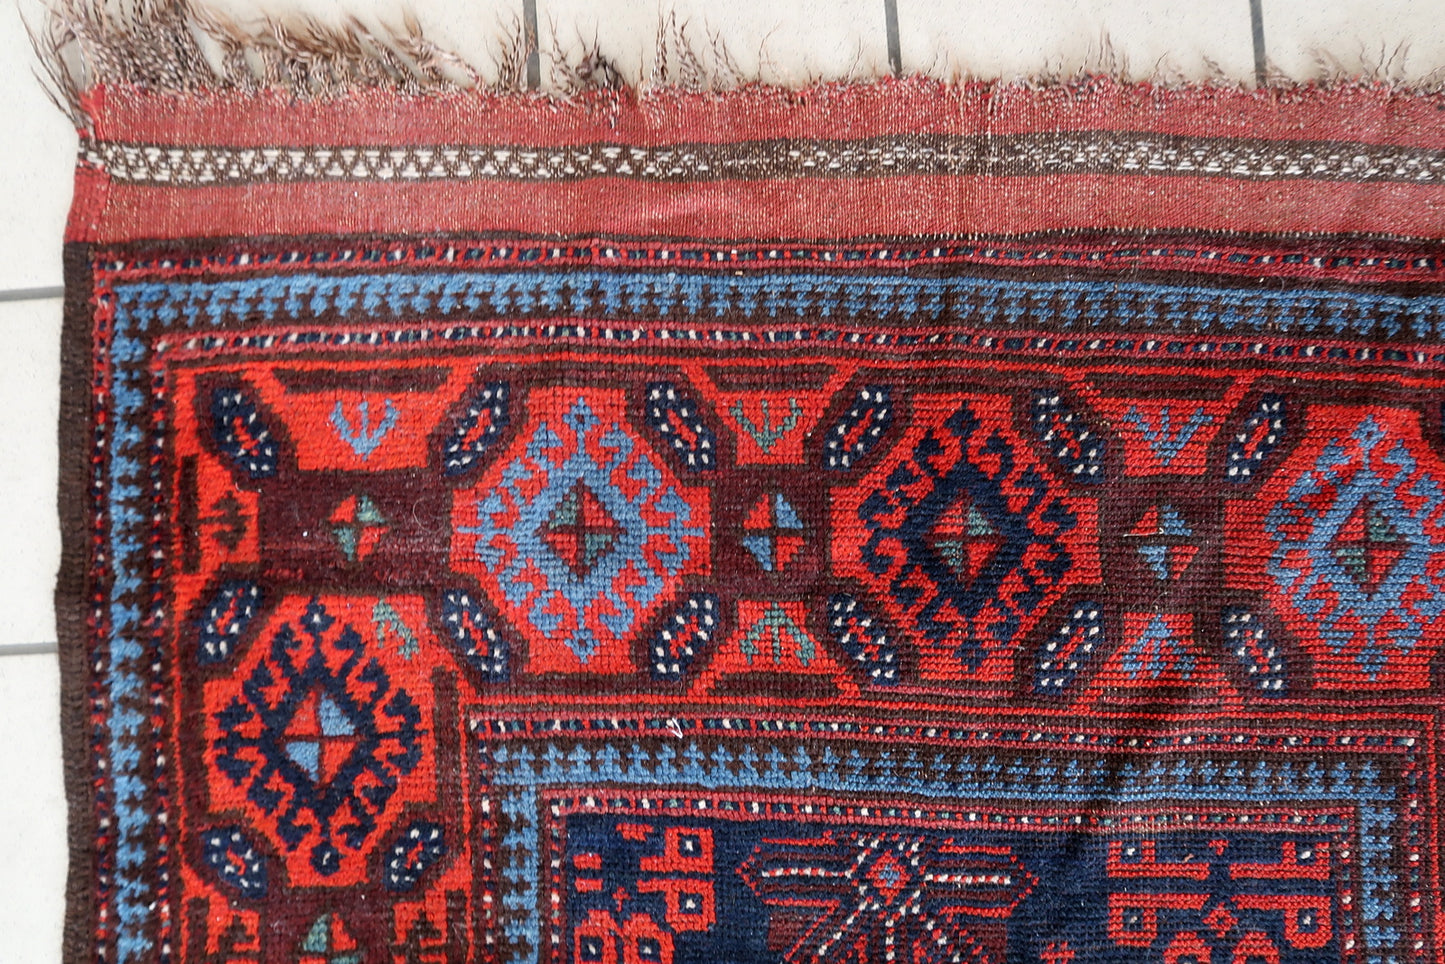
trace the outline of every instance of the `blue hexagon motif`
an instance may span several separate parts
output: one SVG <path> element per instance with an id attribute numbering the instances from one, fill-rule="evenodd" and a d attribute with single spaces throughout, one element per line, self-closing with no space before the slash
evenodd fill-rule
<path id="1" fill-rule="evenodd" d="M 488 682 L 505 682 L 509 675 L 510 644 L 491 624 L 471 593 L 461 589 L 445 591 L 442 598 L 441 610 L 444 639 L 467 666 Z"/>
<path id="2" fill-rule="evenodd" d="M 1226 649 L 1234 655 L 1249 677 L 1257 691 L 1263 696 L 1278 697 L 1285 695 L 1287 688 L 1287 671 L 1285 658 L 1278 646 L 1271 638 L 1263 622 L 1255 613 L 1241 607 L 1227 607 L 1221 614 L 1221 626 Z"/>
<path id="3" fill-rule="evenodd" d="M 1085 600 L 1071 607 L 1068 616 L 1056 631 L 1044 639 L 1035 652 L 1033 667 L 1033 692 L 1038 695 L 1053 696 L 1063 693 L 1073 685 L 1076 678 L 1106 646 L 1102 606 L 1093 600 Z"/>
<path id="4" fill-rule="evenodd" d="M 1295 632 L 1324 643 L 1315 672 L 1343 680 L 1356 673 L 1362 682 L 1374 682 L 1405 673 L 1403 659 L 1418 668 L 1429 655 L 1413 652 L 1445 616 L 1445 488 L 1438 464 L 1420 439 L 1413 415 L 1393 417 L 1385 411 L 1362 415 L 1348 432 L 1336 432 L 1302 454 L 1307 467 L 1282 478 L 1283 491 L 1264 517 L 1265 530 L 1274 543 L 1267 569 L 1283 599 L 1300 616 L 1290 619 Z M 1404 675 L 1417 677 L 1417 668 Z"/>
<path id="5" fill-rule="evenodd" d="M 273 477 L 278 471 L 280 452 L 279 442 L 261 415 L 257 405 L 247 390 L 237 387 L 217 388 L 212 394 L 210 410 L 212 435 L 219 449 L 243 472 L 251 479 L 256 480 Z"/>
<path id="6" fill-rule="evenodd" d="M 716 436 L 706 422 L 696 401 L 669 382 L 654 382 L 646 388 L 645 414 L 649 425 L 666 439 L 686 466 L 693 471 L 706 471 L 716 467 Z"/>
<path id="7" fill-rule="evenodd" d="M 718 597 L 710 593 L 694 593 L 687 597 L 677 608 L 670 619 L 656 632 L 649 647 L 652 677 L 657 680 L 674 681 L 684 678 L 698 654 L 710 645 L 717 628 Z"/>
<path id="8" fill-rule="evenodd" d="M 944 403 L 919 415 L 890 455 L 873 468 L 857 489 L 840 491 L 834 505 L 833 561 L 838 574 L 852 576 L 871 590 L 887 622 L 911 637 L 919 648 L 923 674 L 975 673 L 993 653 L 1004 653 L 1029 632 L 1055 598 L 1085 569 L 1076 563 L 1093 553 L 1089 504 L 1073 498 L 1038 462 L 1009 426 L 998 402 L 984 399 Z"/>
<path id="9" fill-rule="evenodd" d="M 892 391 L 888 386 L 864 386 L 857 393 L 853 404 L 833 426 L 825 437 L 823 448 L 823 468 L 833 471 L 847 471 L 868 454 L 877 444 L 893 422 Z"/>
<path id="10" fill-rule="evenodd" d="M 828 625 L 830 634 L 847 655 L 864 669 L 872 685 L 893 686 L 899 682 L 899 661 L 897 644 L 884 630 L 877 617 L 850 595 L 842 593 L 831 596 L 828 606 Z"/>
<path id="11" fill-rule="evenodd" d="M 1287 429 L 1287 402 L 1281 395 L 1269 394 L 1260 399 L 1228 444 L 1225 478 L 1228 482 L 1240 484 L 1252 481 L 1265 461 L 1279 444 Z"/>
<path id="12" fill-rule="evenodd" d="M 475 466 L 508 425 L 510 414 L 510 390 L 507 383 L 498 381 L 484 384 L 472 393 L 455 419 L 453 427 L 443 446 L 442 461 L 444 475 L 451 477 L 463 475 Z"/>
<path id="13" fill-rule="evenodd" d="M 1031 412 L 1030 423 L 1035 433 L 1065 475 L 1085 484 L 1096 484 L 1104 481 L 1105 456 L 1108 449 L 1107 439 L 1081 414 L 1077 412 L 1056 392 L 1043 392 L 1036 395 Z"/>
<path id="14" fill-rule="evenodd" d="M 708 530 L 707 490 L 682 487 L 663 462 L 626 427 L 627 400 L 619 393 L 579 393 L 575 390 L 538 390 L 529 398 L 529 411 L 542 413 L 472 492 L 459 500 L 457 532 L 471 536 L 470 553 L 456 564 L 476 572 L 501 613 L 533 639 L 528 658 L 540 668 L 622 671 L 633 632 L 675 591 L 682 576 L 706 571 Z M 536 637 L 557 646 L 538 646 Z"/>

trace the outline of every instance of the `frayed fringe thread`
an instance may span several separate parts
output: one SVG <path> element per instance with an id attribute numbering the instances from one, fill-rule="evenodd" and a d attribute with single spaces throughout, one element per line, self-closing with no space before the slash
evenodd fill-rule
<path id="1" fill-rule="evenodd" d="M 279 91 L 296 98 L 336 97 L 361 89 L 386 89 L 410 96 L 474 89 L 568 99 L 589 90 L 623 90 L 653 87 L 699 92 L 733 89 L 749 82 L 715 33 L 701 47 L 689 36 L 688 25 L 669 13 L 659 19 L 653 63 L 647 77 L 630 77 L 593 42 L 570 54 L 554 39 L 546 92 L 530 90 L 526 83 L 527 61 L 538 49 L 519 19 L 499 22 L 496 46 L 489 53 L 491 80 L 460 56 L 429 40 L 409 12 L 398 27 L 372 27 L 353 17 L 336 27 L 310 17 L 265 18 L 248 26 L 198 0 L 142 0 L 125 10 L 106 0 L 55 0 L 43 25 L 28 32 L 43 72 L 40 78 L 53 102 L 80 127 L 86 127 L 83 93 L 98 84 L 129 85 L 159 92 L 178 93 L 223 90 L 248 92 Z"/>
<path id="2" fill-rule="evenodd" d="M 627 91 L 639 96 L 654 88 L 708 93 L 764 83 L 744 74 L 716 32 L 700 45 L 674 13 L 660 16 L 651 68 L 631 77 L 593 41 L 579 53 L 566 51 L 554 36 L 544 91 L 527 86 L 527 60 L 537 52 L 536 40 L 518 19 L 498 23 L 497 43 L 489 53 L 490 80 L 465 59 L 426 38 L 414 16 L 405 13 L 399 26 L 371 27 L 353 16 L 337 27 L 307 16 L 264 18 L 246 25 L 198 0 L 53 0 L 47 20 L 29 33 L 50 99 L 82 130 L 90 128 L 82 95 L 97 84 L 128 85 L 165 94 L 225 90 L 255 93 L 274 90 L 295 98 L 330 98 L 361 90 L 384 89 L 407 95 L 425 95 L 471 89 L 564 100 L 595 90 Z M 1407 47 L 1360 52 L 1359 67 L 1349 68 L 1328 53 L 1316 55 L 1316 76 L 1302 82 L 1271 68 L 1266 87 L 1276 93 L 1318 87 L 1357 86 L 1409 95 L 1445 93 L 1445 67 L 1420 80 L 1406 81 L 1403 68 Z M 1107 79 L 1129 84 L 1130 66 L 1104 36 L 1079 68 L 1046 70 L 1004 85 L 1031 89 L 1066 87 Z M 1156 90 L 1201 87 L 1236 90 L 1249 86 L 1207 61 L 1190 76 L 1163 60 L 1152 67 L 1147 84 Z M 982 79 L 939 57 L 918 75 L 953 84 Z M 841 83 L 872 83 L 889 76 L 862 62 L 861 55 Z M 822 78 L 810 77 L 776 88 L 793 92 L 814 87 Z"/>
<path id="3" fill-rule="evenodd" d="M 464 60 L 426 39 L 414 18 L 407 14 L 400 27 L 382 33 L 353 18 L 337 28 L 311 18 L 267 19 L 252 28 L 191 0 L 144 0 L 126 11 L 102 0 L 58 0 L 42 29 L 30 32 L 52 99 L 83 127 L 82 94 L 96 84 L 125 84 L 166 92 L 230 89 L 252 92 L 271 88 L 302 97 L 338 95 L 357 88 L 388 88 L 411 94 L 478 86 L 479 77 Z M 495 58 L 504 88 L 519 89 L 528 50 L 519 23 Z"/>

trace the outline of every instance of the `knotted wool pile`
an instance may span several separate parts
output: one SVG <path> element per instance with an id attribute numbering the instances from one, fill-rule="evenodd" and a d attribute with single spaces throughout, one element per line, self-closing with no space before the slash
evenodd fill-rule
<path id="1" fill-rule="evenodd" d="M 67 960 L 201 964 L 779 964 L 1399 964 L 1442 961 L 1440 757 L 1445 586 L 1445 100 L 1362 85 L 1260 92 L 1086 82 L 1039 88 L 908 81 L 719 93 L 596 91 L 567 100 L 462 90 L 420 96 L 366 84 L 310 100 L 262 90 L 168 90 L 162 80 L 90 87 L 67 253 L 61 614 L 72 840 Z"/>

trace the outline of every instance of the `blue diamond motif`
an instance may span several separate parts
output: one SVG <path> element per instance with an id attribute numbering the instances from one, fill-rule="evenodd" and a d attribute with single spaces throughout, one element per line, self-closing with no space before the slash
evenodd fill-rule
<path id="1" fill-rule="evenodd" d="M 1364 626 L 1367 638 L 1354 660 L 1372 678 L 1383 670 L 1392 651 L 1409 652 L 1419 643 L 1427 627 L 1445 611 L 1445 593 L 1438 592 L 1431 574 L 1440 570 L 1445 544 L 1434 540 L 1422 520 L 1438 518 L 1445 505 L 1445 488 L 1423 468 L 1403 440 L 1391 437 L 1371 416 L 1359 421 L 1349 440 L 1360 454 L 1352 457 L 1338 441 L 1324 447 L 1312 468 L 1294 481 L 1285 500 L 1270 510 L 1265 527 L 1277 543 L 1269 564 L 1276 582 L 1301 613 L 1314 620 L 1325 643 L 1338 654 L 1357 641 L 1352 621 Z M 1348 531 L 1364 519 L 1370 536 L 1387 545 L 1391 558 L 1367 579 L 1361 575 L 1370 560 L 1359 555 L 1371 549 Z M 1413 510 L 1402 495 L 1416 504 Z"/>
<path id="2" fill-rule="evenodd" d="M 705 527 L 692 524 L 694 511 L 645 447 L 617 422 L 607 423 L 597 416 L 586 398 L 577 397 L 561 420 L 539 422 L 522 452 L 503 468 L 498 484 L 481 488 L 476 503 L 477 525 L 459 527 L 458 531 L 476 537 L 471 551 L 494 580 L 497 590 L 537 633 L 564 643 L 584 665 L 607 642 L 628 636 L 676 580 L 707 535 Z M 559 555 L 558 519 L 570 520 L 579 492 L 594 500 L 608 522 L 606 539 L 586 543 L 585 564 Z"/>

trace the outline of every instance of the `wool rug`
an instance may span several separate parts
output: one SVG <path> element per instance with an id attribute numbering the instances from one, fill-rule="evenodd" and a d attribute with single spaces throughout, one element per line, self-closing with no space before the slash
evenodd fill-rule
<path id="1" fill-rule="evenodd" d="M 1396 964 L 1445 961 L 1440 885 L 1441 650 L 1445 624 L 1445 99 L 1372 86 L 1250 91 L 1089 81 L 1034 87 L 915 80 L 709 92 L 598 90 L 564 99 L 463 89 L 422 95 L 364 82 L 318 96 L 179 83 L 99 82 L 79 94 L 83 139 L 68 237 L 62 436 L 65 561 L 59 591 L 71 827 L 67 960 L 225 964 L 837 962 L 841 964 Z"/>

